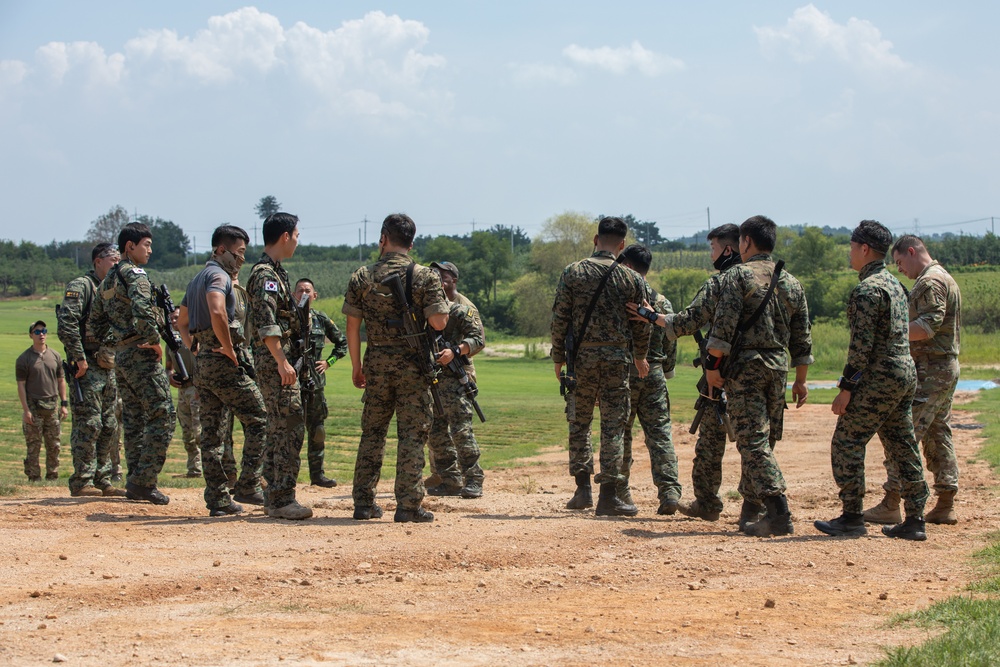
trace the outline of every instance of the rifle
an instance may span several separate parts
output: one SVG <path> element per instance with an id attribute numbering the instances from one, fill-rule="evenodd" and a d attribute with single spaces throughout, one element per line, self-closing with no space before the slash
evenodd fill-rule
<path id="1" fill-rule="evenodd" d="M 458 346 L 448 346 L 440 334 L 434 340 L 435 353 L 446 348 L 453 350 L 453 357 L 446 367 L 455 375 L 464 391 L 467 399 L 473 407 L 481 422 L 485 422 L 486 418 L 476 399 L 479 389 L 466 370 L 465 366 L 471 363 L 466 355 L 460 353 Z"/>
<path id="2" fill-rule="evenodd" d="M 71 363 L 63 359 L 62 364 L 66 378 L 71 380 L 76 401 L 78 405 L 83 403 L 84 399 L 81 385 L 79 380 L 76 376 L 78 369 L 76 362 Z"/>
<path id="3" fill-rule="evenodd" d="M 299 378 L 301 389 L 306 392 L 312 392 L 317 388 L 314 376 L 315 370 L 310 325 L 310 295 L 304 293 L 296 306 L 296 313 L 299 323 L 300 337 L 297 343 L 300 352 L 300 356 L 293 366 Z"/>
<path id="4" fill-rule="evenodd" d="M 695 340 L 699 347 L 700 353 L 692 362 L 693 367 L 702 367 L 702 374 L 696 385 L 699 396 L 695 404 L 696 413 L 688 432 L 694 435 L 698 430 L 705 413 L 709 406 L 713 407 L 716 420 L 719 426 L 724 426 L 730 439 L 735 442 L 736 437 L 727 412 L 727 400 L 724 390 L 715 390 L 708 384 L 703 362 L 703 356 L 707 353 L 705 340 L 700 330 L 696 330 L 694 334 Z"/>
<path id="5" fill-rule="evenodd" d="M 421 373 L 429 385 L 433 401 L 433 413 L 435 417 L 442 417 L 444 413 L 438 387 L 440 368 L 434 357 L 433 347 L 422 329 L 418 327 L 417 313 L 408 299 L 402 280 L 398 274 L 394 274 L 381 281 L 381 284 L 388 287 L 403 310 L 402 324 L 404 331 L 404 336 L 410 347 L 416 350 L 415 360 Z"/>
<path id="6" fill-rule="evenodd" d="M 566 402 L 565 410 L 567 421 L 571 422 L 575 421 L 575 391 L 577 387 L 577 380 L 575 366 L 576 349 L 572 325 L 568 328 L 565 340 L 565 347 L 566 365 L 565 369 L 560 372 L 560 394 Z"/>
<path id="7" fill-rule="evenodd" d="M 170 317 L 176 309 L 172 300 L 169 290 L 164 283 L 159 288 L 154 290 L 156 305 L 164 311 L 163 323 L 160 327 L 160 333 L 170 351 L 174 353 L 174 378 L 179 382 L 186 382 L 190 380 L 191 376 L 183 360 L 180 356 L 179 350 L 186 347 L 178 331 L 174 327 Z"/>

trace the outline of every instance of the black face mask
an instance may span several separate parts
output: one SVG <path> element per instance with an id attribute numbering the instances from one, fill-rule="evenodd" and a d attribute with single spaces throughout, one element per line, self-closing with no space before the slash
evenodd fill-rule
<path id="1" fill-rule="evenodd" d="M 741 259 L 738 253 L 733 251 L 731 247 L 728 247 L 728 252 L 725 252 L 716 259 L 713 263 L 715 269 L 721 272 L 738 263 L 740 263 Z"/>

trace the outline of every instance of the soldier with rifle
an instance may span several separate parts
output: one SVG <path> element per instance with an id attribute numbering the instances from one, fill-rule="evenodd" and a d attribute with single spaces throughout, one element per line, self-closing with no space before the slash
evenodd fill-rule
<path id="1" fill-rule="evenodd" d="M 653 314 L 650 321 L 665 328 L 666 339 L 672 342 L 685 335 L 694 335 L 699 344 L 700 355 L 695 360 L 695 366 L 702 366 L 703 374 L 698 383 L 699 398 L 696 404 L 697 413 L 689 431 L 698 433 L 692 472 L 693 502 L 679 504 L 679 511 L 687 516 L 713 522 L 720 518 L 723 502 L 719 494 L 722 481 L 722 464 L 726 446 L 727 431 L 732 430 L 726 410 L 726 397 L 724 391 L 709 386 L 701 363 L 707 353 L 700 329 L 712 323 L 725 273 L 741 261 L 739 250 L 739 226 L 732 224 L 725 224 L 710 230 L 708 237 L 713 265 L 718 271 L 706 280 L 688 307 L 672 315 Z M 763 508 L 745 497 L 739 520 L 741 528 L 748 522 L 757 520 L 763 512 Z M 638 304 L 629 304 L 630 311 L 638 313 Z M 742 493 L 746 488 L 741 477 L 740 488 Z M 731 433 L 730 438 L 735 441 L 735 435 Z"/>
<path id="2" fill-rule="evenodd" d="M 300 465 L 300 454 L 304 436 L 304 419 L 300 378 L 295 365 L 302 369 L 304 352 L 302 341 L 309 333 L 302 329 L 287 272 L 281 263 L 293 256 L 299 241 L 298 216 L 280 212 L 268 216 L 263 225 L 264 251 L 252 270 L 247 285 L 251 311 L 253 354 L 257 384 L 267 408 L 267 435 L 263 455 L 263 476 L 267 483 L 264 502 L 269 517 L 303 521 L 313 515 L 312 509 L 296 502 L 296 486 Z"/>
<path id="3" fill-rule="evenodd" d="M 92 250 L 92 270 L 67 284 L 62 304 L 57 306 L 58 336 L 65 348 L 66 377 L 75 385 L 69 397 L 73 423 L 70 439 L 73 466 L 73 472 L 68 481 L 71 496 L 124 496 L 125 492 L 112 486 L 112 448 L 118 448 L 118 421 L 116 415 L 118 393 L 114 369 L 115 355 L 95 337 L 90 321 L 98 287 L 108 272 L 120 259 L 120 252 L 110 243 L 99 243 Z"/>
<path id="4" fill-rule="evenodd" d="M 810 326 L 805 295 L 800 283 L 770 257 L 776 241 L 776 224 L 765 216 L 753 216 L 740 226 L 740 247 L 743 263 L 731 268 L 725 275 L 706 347 L 708 354 L 704 362 L 709 386 L 726 390 L 742 466 L 746 499 L 765 506 L 766 515 L 760 520 L 746 524 L 744 533 L 760 537 L 792 534 L 793 526 L 785 494 L 785 483 L 773 452 L 774 443 L 781 438 L 789 357 L 796 371 L 791 395 L 799 408 L 806 402 L 808 391 L 806 384 L 808 365 L 812 363 Z"/>
<path id="5" fill-rule="evenodd" d="M 485 346 L 484 329 L 477 309 L 469 300 L 457 291 L 458 269 L 452 262 L 434 262 L 430 264 L 437 272 L 450 305 L 448 324 L 435 341 L 437 362 L 443 367 L 440 377 L 440 391 L 444 416 L 435 416 L 428 442 L 434 469 L 441 479 L 440 485 L 426 489 L 429 495 L 448 496 L 460 496 L 467 499 L 482 497 L 484 473 L 479 464 L 480 450 L 472 428 L 473 411 L 485 423 L 485 417 L 476 398 L 478 391 L 475 380 L 475 370 L 470 359 Z"/>
<path id="6" fill-rule="evenodd" d="M 625 246 L 628 225 L 619 217 L 605 217 L 600 220 L 594 240 L 595 250 L 591 257 L 571 264 L 564 269 L 556 291 L 551 328 L 551 352 L 555 375 L 567 396 L 567 418 L 569 422 L 569 472 L 575 479 L 577 487 L 567 509 L 582 509 L 592 506 L 591 476 L 594 470 L 591 427 L 595 405 L 599 402 L 601 417 L 600 472 L 594 477 L 601 489 L 595 513 L 599 516 L 636 516 L 638 509 L 617 497 L 617 485 L 622 481 L 623 437 L 630 411 L 629 366 L 634 363 L 640 378 L 646 377 L 649 365 L 646 359 L 650 330 L 647 323 L 629 320 L 626 302 L 642 303 L 645 295 L 643 280 L 636 272 L 620 265 L 616 259 Z"/>
<path id="7" fill-rule="evenodd" d="M 355 271 L 349 282 L 342 311 L 347 317 L 346 332 L 354 385 L 363 390 L 362 433 L 355 466 L 353 484 L 354 520 L 380 519 L 383 512 L 375 500 L 384 454 L 386 434 L 392 417 L 396 413 L 398 440 L 395 485 L 395 522 L 432 522 L 433 514 L 420 507 L 425 493 L 421 476 L 424 465 L 424 452 L 433 416 L 441 414 L 441 402 L 438 390 L 440 371 L 434 359 L 426 328 L 441 332 L 447 323 L 449 307 L 437 273 L 430 268 L 418 265 L 409 256 L 416 230 L 413 220 L 405 214 L 391 214 L 385 218 L 380 232 L 378 261 Z M 361 322 L 367 327 L 367 345 L 363 361 L 361 355 Z"/>
<path id="8" fill-rule="evenodd" d="M 195 380 L 201 407 L 201 459 L 206 486 L 204 496 L 209 515 L 215 517 L 241 513 L 243 503 L 258 505 L 264 504 L 261 489 L 261 466 L 267 427 L 267 417 L 263 396 L 241 359 L 240 350 L 247 336 L 237 315 L 237 295 L 231 276 L 237 274 L 244 261 L 248 235 L 241 227 L 223 225 L 215 229 L 212 238 L 213 254 L 204 267 L 189 283 L 178 318 L 178 328 L 186 342 L 196 342 L 198 353 Z M 240 478 L 232 485 L 226 469 L 226 438 L 231 414 L 242 422 L 245 440 Z"/>
<path id="9" fill-rule="evenodd" d="M 91 323 L 97 340 L 106 341 L 115 351 L 115 372 L 124 407 L 123 415 L 126 456 L 128 463 L 127 498 L 134 500 L 145 500 L 158 505 L 166 505 L 170 499 L 157 489 L 156 485 L 176 423 L 176 419 L 166 372 L 161 364 L 160 327 L 165 315 L 156 307 L 154 289 L 144 269 L 152 253 L 152 233 L 144 223 L 128 223 L 118 235 L 118 247 L 123 257 L 103 279 L 94 302 Z"/>

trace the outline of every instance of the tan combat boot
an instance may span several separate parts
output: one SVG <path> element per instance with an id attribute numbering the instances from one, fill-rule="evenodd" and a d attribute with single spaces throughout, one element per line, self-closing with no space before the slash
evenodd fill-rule
<path id="1" fill-rule="evenodd" d="M 898 492 L 892 491 L 887 491 L 881 502 L 877 505 L 864 511 L 863 515 L 864 521 L 872 523 L 887 524 L 900 524 L 903 520 L 900 508 L 900 496 Z"/>
<path id="2" fill-rule="evenodd" d="M 936 505 L 931 511 L 926 514 L 924 518 L 927 523 L 953 525 L 957 523 L 957 517 L 953 509 L 956 490 L 943 490 L 938 493 Z"/>

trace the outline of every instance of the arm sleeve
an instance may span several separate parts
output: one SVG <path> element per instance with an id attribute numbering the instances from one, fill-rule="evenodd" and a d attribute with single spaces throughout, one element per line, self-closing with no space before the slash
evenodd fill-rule
<path id="1" fill-rule="evenodd" d="M 451 310 L 450 317 L 454 316 L 460 318 L 460 332 L 462 337 L 458 344 L 463 343 L 469 344 L 470 352 L 469 357 L 480 351 L 484 346 L 484 341 L 482 335 L 482 328 L 477 322 L 476 311 L 474 309 L 462 306 Z"/>
<path id="2" fill-rule="evenodd" d="M 938 281 L 928 281 L 928 283 L 919 290 L 914 290 L 911 294 L 910 301 L 917 314 L 913 322 L 926 333 L 928 338 L 933 338 L 944 322 L 947 311 L 947 287 Z"/>
<path id="3" fill-rule="evenodd" d="M 677 346 L 676 339 L 670 339 L 665 336 L 662 345 L 664 358 L 662 366 L 666 379 L 673 378 L 676 364 Z M 660 295 L 657 306 L 657 312 L 668 315 L 673 313 L 672 304 L 666 297 Z"/>
<path id="4" fill-rule="evenodd" d="M 354 272 L 349 281 L 343 306 L 341 312 L 345 315 L 359 318 L 363 318 L 362 302 L 364 290 L 365 277 L 367 273 L 366 267 L 363 267 Z"/>
<path id="5" fill-rule="evenodd" d="M 666 335 L 669 341 L 676 341 L 680 336 L 692 335 L 706 325 L 711 323 L 717 300 L 718 277 L 712 276 L 704 283 L 697 293 L 689 306 L 685 309 L 668 318 L 666 324 Z"/>
<path id="6" fill-rule="evenodd" d="M 155 344 L 160 340 L 155 316 L 153 311 L 154 305 L 151 283 L 146 275 L 137 273 L 136 268 L 124 272 L 122 276 L 126 284 L 127 295 L 131 302 L 132 313 L 135 320 L 136 330 L 141 339 L 146 343 Z"/>
<path id="7" fill-rule="evenodd" d="M 279 279 L 275 273 L 264 270 L 260 270 L 251 275 L 247 288 L 252 316 L 258 337 L 262 342 L 266 337 L 281 336 L 282 332 L 277 320 L 277 312 L 278 308 L 277 293 L 265 290 L 266 283 L 270 281 L 277 283 Z"/>
<path id="8" fill-rule="evenodd" d="M 566 362 L 565 340 L 570 324 L 572 313 L 572 299 L 567 282 L 568 267 L 563 273 L 557 286 L 553 308 L 553 313 L 550 330 L 551 334 L 551 357 L 553 362 L 562 363 Z"/>
<path id="9" fill-rule="evenodd" d="M 81 324 L 85 307 L 85 293 L 78 281 L 74 280 L 67 285 L 62 305 L 57 316 L 57 337 L 63 344 L 68 360 L 73 361 L 83 359 L 85 355 L 83 346 Z"/>
<path id="10" fill-rule="evenodd" d="M 16 360 L 15 369 L 15 373 L 16 381 L 21 382 L 26 382 L 28 378 L 28 369 L 27 362 L 23 354 Z"/>
<path id="11" fill-rule="evenodd" d="M 808 312 L 808 304 L 801 286 L 797 286 L 796 295 L 796 302 L 797 306 L 791 316 L 790 325 L 789 349 L 792 366 L 810 365 L 815 361 L 812 352 L 811 329 Z"/>
<path id="12" fill-rule="evenodd" d="M 333 348 L 328 358 L 332 356 L 341 359 L 347 354 L 347 340 L 335 323 L 327 316 L 324 320 L 324 327 L 326 336 L 333 344 Z"/>
<path id="13" fill-rule="evenodd" d="M 861 284 L 850 295 L 847 312 L 851 333 L 851 337 L 848 350 L 847 365 L 857 372 L 863 372 L 868 366 L 875 340 L 877 322 L 885 306 L 878 290 L 865 290 Z"/>
<path id="14" fill-rule="evenodd" d="M 644 320 L 640 321 L 629 319 L 626 320 L 630 326 L 632 338 L 633 352 L 634 358 L 640 360 L 645 359 L 648 353 L 650 335 L 652 328 L 650 323 Z M 645 287 L 641 278 L 636 273 L 635 290 L 631 300 L 636 303 L 641 303 L 645 295 Z"/>
<path id="15" fill-rule="evenodd" d="M 737 267 L 732 267 L 724 276 L 719 288 L 719 294 L 717 304 L 714 312 L 712 326 L 706 344 L 708 348 L 720 350 L 727 356 L 731 350 L 731 342 L 735 336 L 743 306 L 743 293 L 741 281 L 737 279 L 740 274 Z"/>

